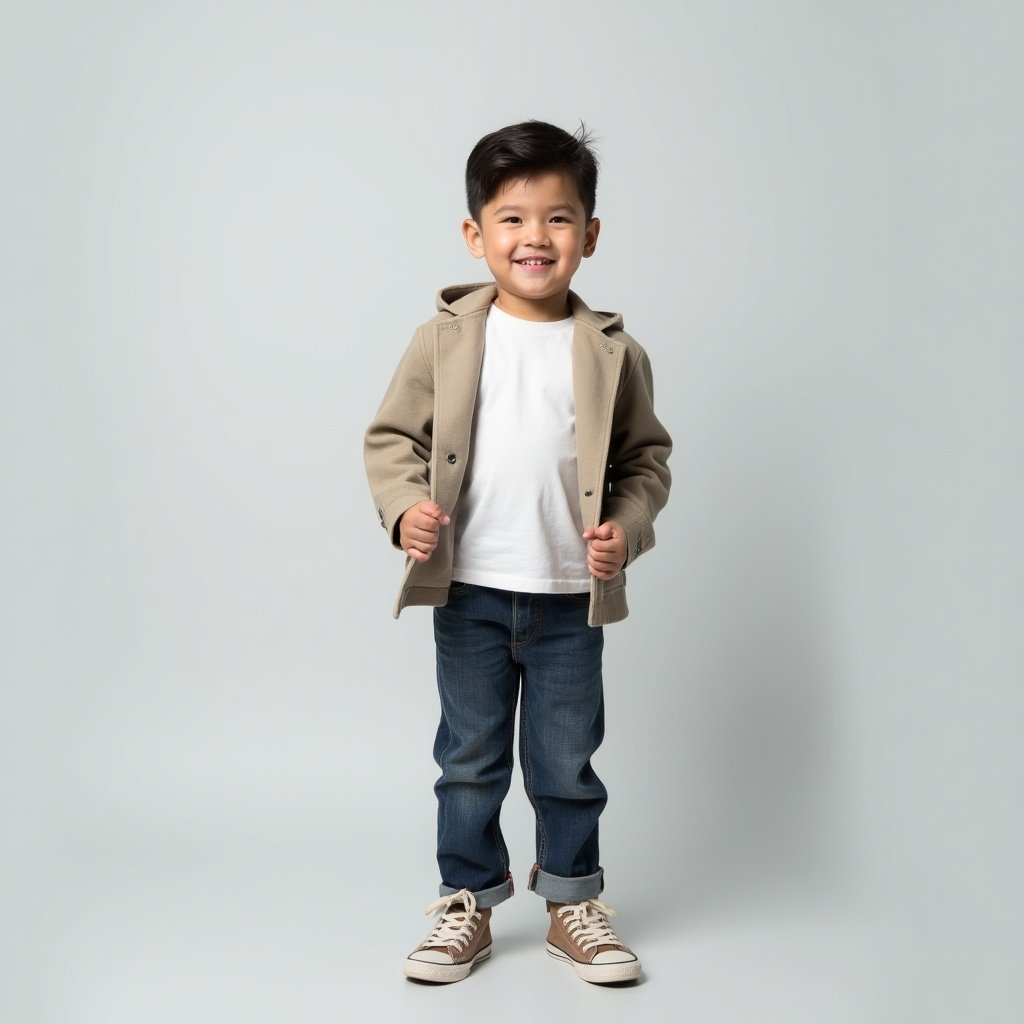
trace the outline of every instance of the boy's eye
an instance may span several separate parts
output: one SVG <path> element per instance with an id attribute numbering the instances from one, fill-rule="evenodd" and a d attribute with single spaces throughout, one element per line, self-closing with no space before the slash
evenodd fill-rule
<path id="1" fill-rule="evenodd" d="M 551 218 L 552 222 L 561 223 L 569 223 L 568 218 L 562 215 L 556 215 Z"/>
<path id="2" fill-rule="evenodd" d="M 509 215 L 503 219 L 503 222 L 508 223 L 517 223 L 521 222 L 521 218 L 513 215 Z"/>

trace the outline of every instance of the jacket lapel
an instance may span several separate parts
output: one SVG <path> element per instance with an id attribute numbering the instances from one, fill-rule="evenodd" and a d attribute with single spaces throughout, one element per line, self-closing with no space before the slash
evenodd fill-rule
<path id="1" fill-rule="evenodd" d="M 469 457 L 472 421 L 482 362 L 486 308 L 464 315 L 434 323 L 434 416 L 433 449 L 431 455 L 431 489 L 434 500 L 450 513 L 460 492 Z"/>
<path id="2" fill-rule="evenodd" d="M 573 343 L 573 380 L 575 405 L 577 460 L 582 518 L 585 527 L 599 524 L 602 499 L 605 483 L 612 418 L 625 349 L 623 344 L 607 337 L 595 328 L 577 319 Z"/>

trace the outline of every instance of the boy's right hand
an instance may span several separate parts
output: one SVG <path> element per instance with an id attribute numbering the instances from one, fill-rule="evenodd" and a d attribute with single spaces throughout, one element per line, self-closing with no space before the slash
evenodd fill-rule
<path id="1" fill-rule="evenodd" d="M 429 559 L 438 543 L 440 527 L 450 524 L 450 518 L 441 507 L 431 500 L 424 500 L 406 510 L 400 519 L 399 528 L 400 546 L 407 555 L 415 560 L 423 562 Z"/>

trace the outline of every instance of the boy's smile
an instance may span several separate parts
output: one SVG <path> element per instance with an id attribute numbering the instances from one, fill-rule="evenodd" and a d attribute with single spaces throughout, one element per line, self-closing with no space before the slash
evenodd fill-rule
<path id="1" fill-rule="evenodd" d="M 509 180 L 482 209 L 479 222 L 468 218 L 463 224 L 463 233 L 469 251 L 477 258 L 483 257 L 495 279 L 498 291 L 496 305 L 510 314 L 527 320 L 548 321 L 561 319 L 569 315 L 567 295 L 572 278 L 582 259 L 595 251 L 600 224 L 595 217 L 588 222 L 575 183 L 569 175 L 548 171 L 532 178 Z"/>

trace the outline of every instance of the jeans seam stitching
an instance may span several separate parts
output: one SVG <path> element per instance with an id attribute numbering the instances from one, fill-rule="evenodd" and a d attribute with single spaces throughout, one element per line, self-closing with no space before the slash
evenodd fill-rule
<path id="1" fill-rule="evenodd" d="M 520 722 L 524 786 L 530 803 L 534 810 L 536 824 L 540 840 L 538 845 L 537 856 L 537 865 L 542 865 L 546 857 L 547 841 L 547 832 L 539 804 L 535 797 L 533 789 L 533 780 L 532 761 L 529 751 L 528 728 L 528 713 L 527 688 L 525 681 L 521 681 L 520 712 Z"/>

